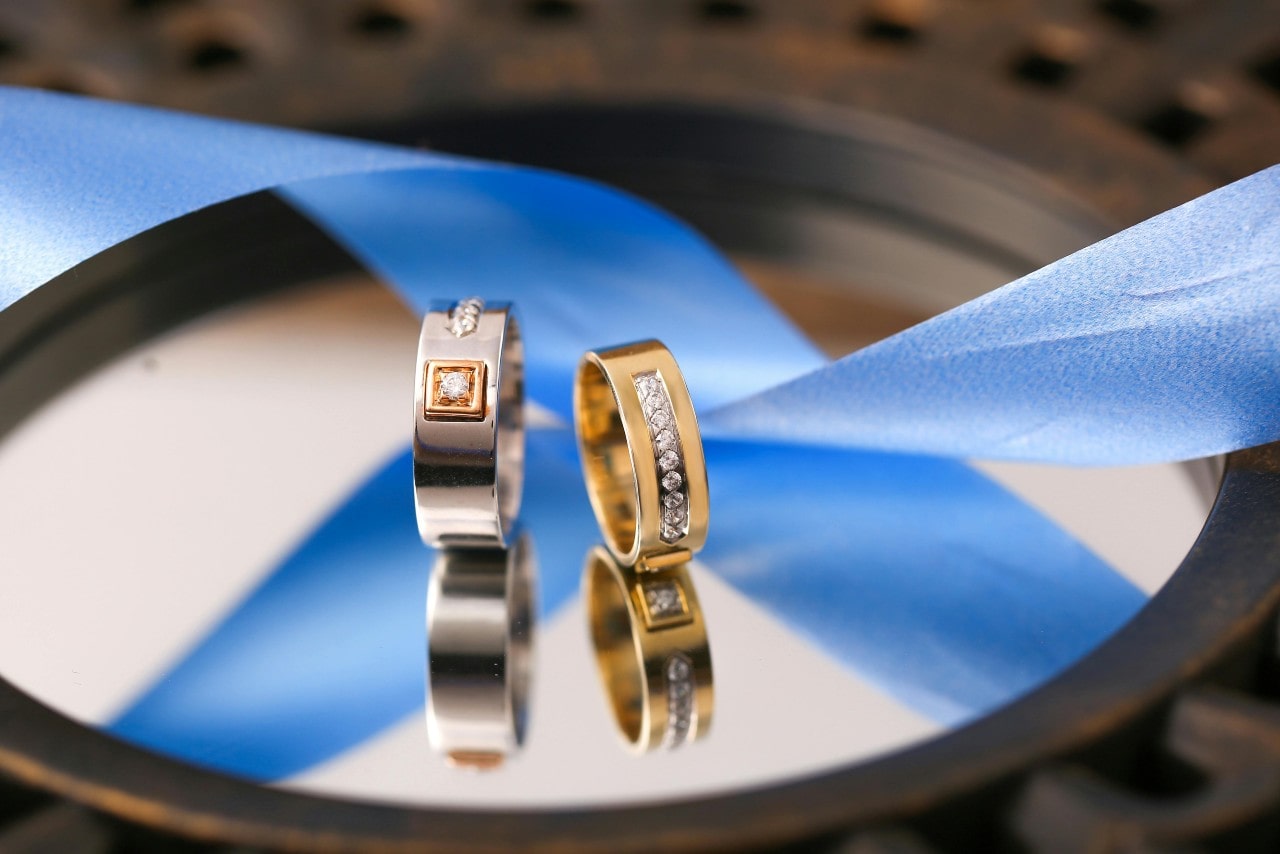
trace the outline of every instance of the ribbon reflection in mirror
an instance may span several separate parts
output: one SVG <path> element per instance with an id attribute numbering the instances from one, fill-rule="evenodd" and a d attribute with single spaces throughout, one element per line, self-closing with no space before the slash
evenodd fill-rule
<path id="1" fill-rule="evenodd" d="M 434 565 L 427 597 L 428 692 L 426 717 L 430 743 L 454 766 L 489 769 L 498 767 L 523 744 L 526 732 L 537 568 L 531 535 L 524 533 L 511 548 L 440 549 Z"/>
<path id="2" fill-rule="evenodd" d="M 617 727 L 628 748 L 637 755 L 653 750 L 669 750 L 704 737 L 709 730 L 714 702 L 712 668 L 705 623 L 686 563 L 653 571 L 621 566 L 604 546 L 598 546 L 589 552 L 584 569 L 583 588 L 593 646 L 600 676 Z"/>

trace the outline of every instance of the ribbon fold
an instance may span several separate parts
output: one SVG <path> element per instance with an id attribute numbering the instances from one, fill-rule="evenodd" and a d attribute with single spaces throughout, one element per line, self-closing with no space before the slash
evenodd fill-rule
<path id="1" fill-rule="evenodd" d="M 811 373 L 708 414 L 708 431 L 888 451 L 1080 465 L 1124 465 L 1178 461 L 1220 454 L 1280 439 L 1280 167 L 1272 167 L 1130 228 L 959 307 Z M 802 404 L 808 418 L 788 417 Z"/>

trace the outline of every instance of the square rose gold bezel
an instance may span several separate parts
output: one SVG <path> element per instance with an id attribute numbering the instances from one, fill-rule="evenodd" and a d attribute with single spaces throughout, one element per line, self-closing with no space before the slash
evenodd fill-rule
<path id="1" fill-rule="evenodd" d="M 432 419 L 483 420 L 485 412 L 486 376 L 486 363 L 480 360 L 433 360 L 426 361 L 424 382 L 424 418 Z M 439 387 L 444 374 L 462 372 L 470 374 L 470 397 L 464 401 L 451 401 L 441 397 Z"/>

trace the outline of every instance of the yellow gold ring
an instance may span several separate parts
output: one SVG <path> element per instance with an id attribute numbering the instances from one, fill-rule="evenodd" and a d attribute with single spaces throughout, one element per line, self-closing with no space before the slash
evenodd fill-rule
<path id="1" fill-rule="evenodd" d="M 620 563 L 651 571 L 685 562 L 705 544 L 708 520 L 708 485 L 700 433 L 689 393 L 674 358 L 660 342 L 648 341 L 608 350 L 587 352 L 580 363 L 575 386 L 575 419 L 588 494 L 607 546 Z"/>
<path id="2" fill-rule="evenodd" d="M 618 564 L 607 550 L 598 546 L 590 552 L 584 570 L 585 598 L 598 668 L 617 727 L 630 749 L 638 754 L 657 749 L 672 749 L 705 736 L 710 726 L 714 703 L 712 668 L 705 623 L 689 574 L 683 564 L 641 574 Z"/>

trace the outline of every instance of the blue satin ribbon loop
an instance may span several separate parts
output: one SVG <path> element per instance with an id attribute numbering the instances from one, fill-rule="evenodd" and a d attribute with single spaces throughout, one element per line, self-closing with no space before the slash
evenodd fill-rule
<path id="1" fill-rule="evenodd" d="M 0 86 L 0 280 L 0 310 L 79 263 L 136 234 L 209 205 L 283 184 L 329 175 L 424 166 L 440 169 L 468 168 L 470 162 L 399 148 L 33 90 Z"/>
<path id="2" fill-rule="evenodd" d="M 1175 461 L 1219 454 L 1280 440 L 1280 169 L 1275 166 L 1153 218 L 946 313 L 804 376 L 705 416 L 707 432 L 901 452 L 1084 465 L 1121 465 Z"/>
<path id="3" fill-rule="evenodd" d="M 814 443 L 906 453 L 1099 465 L 1173 461 L 1217 454 L 1280 439 L 1280 375 L 1271 356 L 1280 348 L 1280 169 L 1264 171 L 1133 227 L 1007 286 L 828 366 L 693 234 L 636 201 L 574 179 L 394 148 L 51 94 L 0 87 L 0 309 L 105 248 L 164 221 L 229 198 L 277 186 L 408 296 L 438 295 L 436 264 L 462 281 L 525 303 L 538 333 L 538 397 L 563 415 L 567 410 L 566 382 L 578 351 L 640 337 L 667 337 L 691 374 L 708 435 Z M 717 345 L 741 334 L 755 346 L 721 349 Z M 419 169 L 391 178 L 370 173 Z"/>
<path id="4" fill-rule="evenodd" d="M 528 395 L 571 423 L 573 375 L 584 350 L 658 337 L 677 355 L 695 401 L 707 408 L 738 399 L 825 363 L 825 359 L 697 234 L 669 216 L 613 190 L 536 171 L 492 170 L 420 170 L 356 175 L 291 185 L 281 193 L 380 275 L 420 315 L 431 301 L 475 294 L 516 302 L 525 332 Z M 725 348 L 729 335 L 753 345 Z"/>

